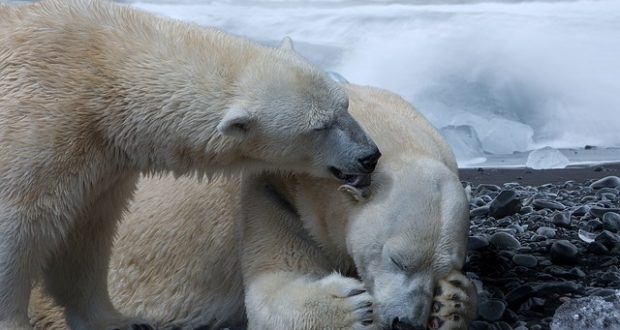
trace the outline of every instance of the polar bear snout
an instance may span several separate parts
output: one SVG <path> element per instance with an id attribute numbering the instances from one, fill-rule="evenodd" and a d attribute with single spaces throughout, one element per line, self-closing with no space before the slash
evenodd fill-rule
<path id="1" fill-rule="evenodd" d="M 357 160 L 362 166 L 363 170 L 367 173 L 372 173 L 375 169 L 379 159 L 381 156 L 381 152 L 380 152 L 377 147 L 371 154 L 361 158 Z"/>

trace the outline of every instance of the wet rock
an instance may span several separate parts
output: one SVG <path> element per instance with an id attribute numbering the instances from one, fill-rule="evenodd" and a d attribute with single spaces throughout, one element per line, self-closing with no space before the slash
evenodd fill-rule
<path id="1" fill-rule="evenodd" d="M 489 241 L 486 237 L 482 236 L 470 236 L 468 240 L 467 247 L 468 250 L 478 250 L 486 247 L 489 245 Z"/>
<path id="2" fill-rule="evenodd" d="M 616 176 L 607 176 L 592 183 L 589 187 L 593 189 L 608 188 L 616 188 L 620 187 L 620 178 Z"/>
<path id="3" fill-rule="evenodd" d="M 551 260 L 555 263 L 576 263 L 578 260 L 577 253 L 578 255 L 578 248 L 573 244 L 566 240 L 558 240 L 551 245 L 550 252 Z"/>
<path id="4" fill-rule="evenodd" d="M 506 306 L 505 302 L 501 300 L 497 299 L 489 299 L 481 301 L 478 305 L 478 312 L 479 316 L 488 321 L 496 321 L 501 319 L 504 313 Z"/>
<path id="5" fill-rule="evenodd" d="M 618 214 L 620 214 L 620 209 L 618 208 L 609 208 L 595 207 L 591 207 L 588 213 L 597 218 L 602 218 L 606 213 L 610 212 Z"/>
<path id="6" fill-rule="evenodd" d="M 620 214 L 615 213 L 611 212 L 608 212 L 603 215 L 602 219 L 603 227 L 604 229 L 614 233 L 616 233 L 620 232 Z"/>
<path id="7" fill-rule="evenodd" d="M 594 241 L 594 242 L 589 243 L 587 247 L 587 251 L 594 254 L 605 255 L 609 253 L 609 249 L 606 246 L 599 242 Z"/>
<path id="8" fill-rule="evenodd" d="M 560 210 L 560 211 L 565 209 L 564 205 L 558 202 L 545 199 L 535 199 L 532 203 L 535 209 L 540 210 L 545 209 L 556 210 Z"/>
<path id="9" fill-rule="evenodd" d="M 486 216 L 488 213 L 489 215 L 489 207 L 487 206 L 480 206 L 482 207 L 478 207 L 470 211 L 470 215 L 471 217 Z"/>
<path id="10" fill-rule="evenodd" d="M 489 206 L 489 215 L 497 219 L 513 215 L 519 212 L 521 208 L 521 201 L 518 194 L 513 190 L 505 190 L 500 192 L 496 198 L 492 200 Z"/>
<path id="11" fill-rule="evenodd" d="M 518 240 L 514 238 L 514 236 L 504 232 L 495 232 L 489 239 L 489 243 L 499 249 L 502 250 L 518 249 L 521 246 Z"/>
<path id="12" fill-rule="evenodd" d="M 608 249 L 613 249 L 620 241 L 620 240 L 616 234 L 610 232 L 605 230 L 601 233 L 595 238 L 595 242 L 598 242 L 605 246 Z"/>
<path id="13" fill-rule="evenodd" d="M 539 235 L 544 236 L 547 238 L 554 238 L 556 235 L 556 230 L 553 228 L 542 226 L 537 229 L 536 232 Z"/>
<path id="14" fill-rule="evenodd" d="M 567 214 L 563 213 L 556 213 L 552 218 L 552 220 L 553 224 L 559 227 L 563 227 L 566 228 L 570 227 L 571 221 L 570 217 Z"/>
<path id="15" fill-rule="evenodd" d="M 517 306 L 523 302 L 531 295 L 535 292 L 532 286 L 525 284 L 527 285 L 522 285 L 515 288 L 508 292 L 505 296 L 505 301 L 511 306 Z"/>
<path id="16" fill-rule="evenodd" d="M 527 254 L 515 254 L 512 258 L 512 260 L 515 264 L 526 267 L 535 267 L 538 263 L 538 262 L 537 258 L 531 255 Z"/>
<path id="17" fill-rule="evenodd" d="M 533 286 L 534 291 L 536 296 L 544 296 L 551 293 L 562 294 L 572 293 L 577 294 L 581 294 L 585 293 L 584 287 L 574 282 L 568 281 L 563 282 L 546 282 L 538 284 Z"/>

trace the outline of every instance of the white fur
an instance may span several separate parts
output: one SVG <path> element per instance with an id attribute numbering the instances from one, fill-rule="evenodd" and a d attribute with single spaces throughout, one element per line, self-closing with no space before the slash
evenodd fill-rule
<path id="1" fill-rule="evenodd" d="M 362 123 L 382 149 L 383 155 L 372 184 L 370 198 L 360 203 L 347 194 L 337 191 L 338 183 L 304 175 L 255 175 L 238 178 L 223 177 L 204 184 L 185 176 L 176 180 L 170 176 L 142 179 L 126 220 L 121 226 L 112 259 L 109 281 L 113 301 L 122 311 L 139 315 L 154 322 L 160 329 L 171 329 L 175 326 L 187 329 L 209 324 L 213 328 L 240 325 L 249 320 L 249 329 L 376 329 L 383 325 L 390 326 L 395 316 L 424 326 L 427 322 L 433 289 L 442 279 L 449 280 L 463 267 L 468 225 L 466 197 L 458 179 L 453 155 L 435 129 L 408 104 L 396 95 L 378 89 L 350 85 L 346 87 L 351 103 L 350 111 Z M 50 306 L 40 300 L 34 321 L 39 325 L 53 323 L 54 315 Z M 400 269 L 391 260 L 395 256 L 405 269 Z"/>
<path id="2" fill-rule="evenodd" d="M 33 280 L 42 273 L 45 287 L 66 310 L 67 321 L 75 329 L 127 328 L 132 321 L 124 318 L 111 306 L 106 287 L 106 273 L 112 239 L 116 224 L 132 195 L 140 173 L 206 174 L 263 169 L 313 173 L 319 176 L 330 177 L 329 167 L 335 167 L 346 173 L 360 172 L 359 159 L 375 151 L 376 147 L 347 112 L 347 96 L 338 85 L 290 50 L 266 48 L 216 30 L 154 17 L 130 8 L 102 1 L 76 0 L 51 0 L 22 7 L 0 5 L 0 196 L 0 330 L 30 329 L 27 314 L 28 298 Z M 337 125 L 340 130 L 313 131 L 325 125 Z"/>

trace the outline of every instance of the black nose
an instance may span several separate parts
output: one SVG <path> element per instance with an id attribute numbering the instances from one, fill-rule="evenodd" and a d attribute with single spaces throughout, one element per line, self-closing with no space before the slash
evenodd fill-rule
<path id="1" fill-rule="evenodd" d="M 378 160 L 381 156 L 380 150 L 376 149 L 373 153 L 365 157 L 361 158 L 358 160 L 363 167 L 364 170 L 369 173 L 374 171 L 376 167 Z"/>
<path id="2" fill-rule="evenodd" d="M 395 318 L 392 323 L 392 330 L 425 330 L 424 326 L 420 324 L 415 325 L 407 318 Z"/>

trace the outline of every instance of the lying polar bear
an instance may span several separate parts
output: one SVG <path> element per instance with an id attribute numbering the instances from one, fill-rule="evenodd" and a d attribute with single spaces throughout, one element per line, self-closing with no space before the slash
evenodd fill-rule
<path id="1" fill-rule="evenodd" d="M 346 187 L 346 193 L 337 191 L 338 182 L 297 175 L 261 175 L 243 178 L 217 178 L 207 183 L 186 177 L 175 180 L 172 176 L 142 179 L 129 213 L 120 228 L 111 263 L 109 287 L 114 304 L 124 313 L 139 315 L 155 323 L 159 329 L 191 329 L 207 325 L 211 328 L 241 326 L 247 322 L 250 329 L 424 329 L 428 323 L 431 328 L 464 329 L 474 314 L 475 298 L 471 282 L 459 272 L 464 261 L 468 228 L 468 202 L 457 175 L 457 168 L 451 151 L 433 127 L 407 103 L 396 95 L 375 88 L 345 85 L 350 101 L 350 110 L 375 140 L 383 154 L 366 198 L 353 187 Z M 51 313 L 43 298 L 39 297 L 33 322 L 38 329 L 53 329 L 58 316 Z"/>

